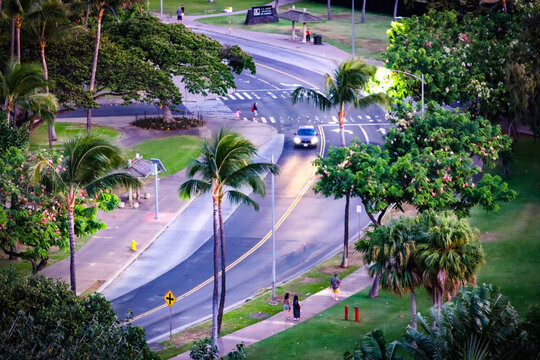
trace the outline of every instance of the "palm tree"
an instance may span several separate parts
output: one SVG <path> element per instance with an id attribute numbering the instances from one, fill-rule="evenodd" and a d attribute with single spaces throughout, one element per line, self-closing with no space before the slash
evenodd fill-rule
<path id="1" fill-rule="evenodd" d="M 418 314 L 419 330 L 408 328 L 405 336 L 399 344 L 415 359 L 536 359 L 538 355 L 530 352 L 534 349 L 527 342 L 531 341 L 525 334 L 519 315 L 508 299 L 504 296 L 493 286 L 485 284 L 479 287 L 471 289 L 463 289 L 453 301 L 445 304 L 440 311 L 434 306 L 431 310 L 431 324 L 422 315 Z"/>
<path id="2" fill-rule="evenodd" d="M 332 20 L 331 5 L 331 0 L 327 0 L 327 18 L 330 22 Z"/>
<path id="3" fill-rule="evenodd" d="M 226 272 L 224 223 L 222 213 L 222 203 L 225 196 L 232 202 L 252 206 L 258 211 L 258 204 L 247 195 L 237 189 L 248 185 L 256 194 L 265 195 L 265 186 L 260 176 L 267 172 L 278 173 L 278 168 L 275 164 L 267 163 L 252 163 L 251 159 L 256 153 L 256 148 L 251 142 L 240 135 L 227 129 L 222 129 L 217 133 L 213 134 L 212 139 L 203 141 L 201 148 L 201 158 L 193 161 L 188 170 L 188 177 L 200 176 L 200 179 L 191 179 L 183 183 L 179 188 L 179 196 L 187 198 L 209 192 L 212 194 L 213 208 L 214 270 L 213 306 L 212 321 L 212 336 L 215 341 L 219 335 L 224 306 L 226 291 Z M 221 251 L 221 293 L 218 310 L 218 297 L 219 255 Z"/>
<path id="4" fill-rule="evenodd" d="M 40 48 L 41 59 L 44 70 L 45 89 L 45 93 L 49 94 L 48 79 L 48 68 L 45 53 L 45 48 L 48 42 L 54 42 L 61 41 L 79 32 L 84 31 L 84 28 L 80 26 L 74 26 L 70 23 L 61 0 L 46 0 L 41 3 L 28 15 L 29 21 L 26 29 L 32 38 L 36 40 Z M 52 148 L 52 141 L 56 139 L 56 134 L 54 130 L 54 122 L 50 122 L 48 126 L 49 148 Z"/>
<path id="5" fill-rule="evenodd" d="M 15 57 L 14 56 L 14 43 L 16 37 L 17 49 L 17 62 L 21 62 L 21 40 L 20 33 L 23 21 L 25 16 L 30 9 L 30 7 L 34 4 L 34 0 L 9 0 L 6 6 L 7 13 L 11 18 L 12 23 L 11 46 L 11 58 Z"/>
<path id="6" fill-rule="evenodd" d="M 324 77 L 325 90 L 324 93 L 317 90 L 303 87 L 296 88 L 291 95 L 292 104 L 303 101 L 309 102 L 312 101 L 315 106 L 324 112 L 338 106 L 338 119 L 340 128 L 341 142 L 342 147 L 346 146 L 344 126 L 346 115 L 350 107 L 361 108 L 365 108 L 373 104 L 388 104 L 388 99 L 386 94 L 380 93 L 373 94 L 366 96 L 362 96 L 361 90 L 367 87 L 370 78 L 375 74 L 376 68 L 366 64 L 361 58 L 353 58 L 353 59 L 342 62 L 334 72 L 333 76 L 327 73 Z M 350 199 L 350 195 L 345 195 L 344 244 L 348 243 L 348 223 Z M 341 264 L 346 268 L 346 260 Z M 344 107 L 348 104 L 347 108 Z"/>
<path id="7" fill-rule="evenodd" d="M 78 197 L 84 194 L 90 197 L 97 195 L 100 191 L 116 188 L 120 186 L 129 187 L 138 187 L 142 184 L 137 178 L 118 169 L 125 166 L 126 160 L 121 154 L 120 149 L 111 143 L 109 139 L 91 135 L 76 137 L 69 140 L 64 144 L 63 163 L 58 167 L 53 167 L 51 160 L 44 158 L 39 159 L 33 167 L 31 174 L 34 183 L 45 185 L 50 191 L 62 194 L 65 198 L 68 215 L 70 251 L 70 278 L 72 291 L 76 294 L 75 240 L 74 217 L 74 207 Z"/>
<path id="8" fill-rule="evenodd" d="M 441 308 L 443 298 L 448 300 L 458 292 L 461 286 L 469 282 L 476 282 L 476 273 L 485 260 L 485 255 L 481 245 L 477 240 L 476 234 L 466 219 L 460 219 L 451 212 L 436 213 L 432 211 L 428 211 L 421 214 L 418 219 L 419 223 L 425 228 L 426 240 L 421 243 L 417 244 L 417 259 L 423 271 L 424 284 L 432 297 L 433 303 L 437 309 Z"/>
<path id="9" fill-rule="evenodd" d="M 12 113 L 19 109 L 31 111 L 35 115 L 47 121 L 52 121 L 57 110 L 58 104 L 55 96 L 51 94 L 35 93 L 38 90 L 45 87 L 46 83 L 44 79 L 43 69 L 38 64 L 20 64 L 12 60 L 7 66 L 3 74 L 0 72 L 0 106 L 6 110 L 7 114 L 7 123 L 9 124 Z M 16 119 L 14 115 L 13 122 L 13 127 L 16 128 Z"/>
<path id="10" fill-rule="evenodd" d="M 95 5 L 97 8 L 97 19 L 96 40 L 93 60 L 90 83 L 89 86 L 89 91 L 92 92 L 94 91 L 97 68 L 97 66 L 99 51 L 101 36 L 102 19 L 105 11 L 107 9 L 115 15 L 115 8 L 120 4 L 119 0 L 90 0 L 89 3 Z M 88 108 L 87 111 L 87 131 L 90 135 L 92 124 L 92 109 Z"/>
<path id="11" fill-rule="evenodd" d="M 393 220 L 388 226 L 383 226 L 376 228 L 368 233 L 370 239 L 376 238 L 373 245 L 373 263 L 370 268 L 370 272 L 372 276 L 379 275 L 381 287 L 396 294 L 400 297 L 407 293 L 411 294 L 412 327 L 416 330 L 416 304 L 415 289 L 422 285 L 422 280 L 421 272 L 417 263 L 416 256 L 416 241 L 422 241 L 423 234 L 420 230 L 414 219 L 407 217 L 402 217 L 397 220 Z"/>
<path id="12" fill-rule="evenodd" d="M 365 23 L 366 21 L 365 13 L 366 7 L 366 1 L 368 0 L 363 0 L 362 13 L 361 19 L 361 23 Z"/>
<path id="13" fill-rule="evenodd" d="M 399 343 L 395 341 L 391 343 L 387 343 L 382 330 L 377 329 L 368 333 L 367 333 L 365 337 L 359 339 L 352 354 L 349 351 L 345 352 L 343 359 L 346 360 L 397 360 L 402 358 L 394 356 L 396 348 Z"/>

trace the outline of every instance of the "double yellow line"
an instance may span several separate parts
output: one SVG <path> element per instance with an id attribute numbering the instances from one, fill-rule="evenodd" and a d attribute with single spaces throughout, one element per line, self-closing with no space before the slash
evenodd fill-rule
<path id="1" fill-rule="evenodd" d="M 292 212 L 308 189 L 309 189 L 315 177 L 315 169 L 308 180 L 300 192 L 295 198 L 284 214 L 283 214 L 275 225 L 274 230 L 276 232 Z M 273 231 L 271 229 L 261 240 L 232 263 L 226 267 L 226 271 L 229 271 L 250 255 L 252 254 L 269 240 Z M 177 301 L 182 299 L 196 292 L 213 281 L 213 276 L 212 276 L 192 289 L 177 297 Z M 134 317 L 129 322 L 133 322 L 160 310 L 167 308 L 168 304 L 164 304 Z M 319 133 L 321 138 L 319 154 L 322 156 L 324 154 L 326 142 L 322 126 L 318 125 Z M 221 272 L 219 272 L 219 276 L 221 276 Z"/>

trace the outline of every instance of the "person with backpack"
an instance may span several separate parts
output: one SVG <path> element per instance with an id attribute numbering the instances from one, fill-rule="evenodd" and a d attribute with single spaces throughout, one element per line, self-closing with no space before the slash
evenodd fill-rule
<path id="1" fill-rule="evenodd" d="M 256 120 L 257 118 L 258 111 L 257 110 L 257 103 L 256 101 L 253 105 L 251 110 L 253 114 L 253 120 Z"/>
<path id="2" fill-rule="evenodd" d="M 333 277 L 330 281 L 330 288 L 332 291 L 333 300 L 338 301 L 339 293 L 340 289 L 342 286 L 341 281 L 338 277 L 338 276 L 337 272 L 335 272 Z"/>

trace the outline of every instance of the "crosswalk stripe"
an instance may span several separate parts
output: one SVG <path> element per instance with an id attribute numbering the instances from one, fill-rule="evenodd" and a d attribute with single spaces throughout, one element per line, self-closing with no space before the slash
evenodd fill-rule
<path id="1" fill-rule="evenodd" d="M 359 114 L 357 117 L 361 120 L 362 120 L 362 118 Z"/>
<path id="2" fill-rule="evenodd" d="M 366 117 L 368 120 L 372 118 L 368 115 L 366 115 Z"/>
<path id="3" fill-rule="evenodd" d="M 267 123 L 267 121 L 265 117 L 261 117 L 261 121 L 264 123 Z"/>
<path id="4" fill-rule="evenodd" d="M 235 93 L 235 96 L 241 100 L 245 100 L 244 99 L 239 93 Z"/>
<path id="5" fill-rule="evenodd" d="M 253 97 L 257 98 L 255 99 L 260 99 L 260 98 L 257 94 L 253 93 L 252 92 Z"/>
<path id="6" fill-rule="evenodd" d="M 236 98 L 231 94 L 227 96 L 229 97 L 229 98 L 233 100 L 236 100 Z"/>
<path id="7" fill-rule="evenodd" d="M 222 95 L 221 100 L 229 100 L 229 98 L 225 96 L 223 96 Z"/>
<path id="8" fill-rule="evenodd" d="M 248 99 L 252 99 L 252 97 L 248 94 L 244 92 L 245 93 L 241 93 Z"/>
<path id="9" fill-rule="evenodd" d="M 338 120 L 336 116 L 332 116 L 333 123 L 334 122 L 338 122 Z"/>
<path id="10" fill-rule="evenodd" d="M 272 123 L 276 123 L 275 119 L 273 118 L 275 117 L 269 117 L 270 122 Z"/>
<path id="11" fill-rule="evenodd" d="M 248 121 L 248 118 L 247 117 L 243 117 L 243 120 Z"/>
<path id="12" fill-rule="evenodd" d="M 273 93 L 268 91 L 267 93 L 274 99 L 278 99 L 277 98 Z"/>

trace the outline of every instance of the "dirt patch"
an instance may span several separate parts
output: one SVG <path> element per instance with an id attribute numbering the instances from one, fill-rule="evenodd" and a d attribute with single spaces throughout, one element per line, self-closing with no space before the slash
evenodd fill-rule
<path id="1" fill-rule="evenodd" d="M 270 316 L 270 314 L 266 313 L 259 312 L 254 314 L 253 314 L 249 316 L 250 318 L 259 319 L 264 319 Z"/>
<path id="2" fill-rule="evenodd" d="M 487 233 L 480 234 L 479 238 L 477 239 L 481 242 L 492 242 L 498 240 L 498 235 L 495 233 L 485 232 Z"/>
<path id="3" fill-rule="evenodd" d="M 388 45 L 388 44 L 378 40 L 366 39 L 359 39 L 355 41 L 355 45 L 356 44 L 360 45 L 360 47 L 372 50 L 372 51 L 381 52 L 381 53 L 385 51 Z"/>
<path id="4" fill-rule="evenodd" d="M 211 336 L 211 328 L 205 329 L 198 329 L 192 328 L 175 335 L 174 335 L 172 341 L 175 347 L 180 347 L 187 343 L 188 343 Z"/>
<path id="5" fill-rule="evenodd" d="M 99 288 L 105 283 L 105 280 L 97 280 L 85 291 L 95 291 Z"/>
<path id="6" fill-rule="evenodd" d="M 303 278 L 295 284 L 307 284 L 317 282 L 320 280 L 316 278 L 306 277 L 304 278 Z"/>

